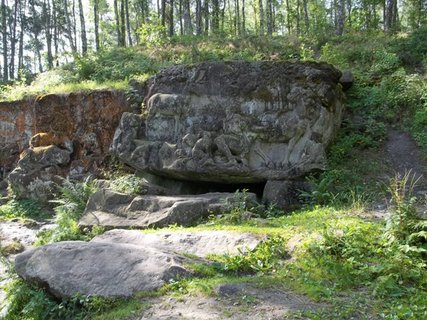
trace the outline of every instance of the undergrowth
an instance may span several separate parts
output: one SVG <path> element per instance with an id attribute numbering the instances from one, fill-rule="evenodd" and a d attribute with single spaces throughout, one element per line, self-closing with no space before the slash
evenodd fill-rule
<path id="1" fill-rule="evenodd" d="M 30 219 L 41 220 L 51 218 L 52 216 L 48 209 L 41 204 L 35 200 L 23 199 L 11 199 L 5 204 L 0 207 L 0 219 L 11 219 L 15 218 L 26 219 Z"/>
<path id="2" fill-rule="evenodd" d="M 91 296 L 76 295 L 70 298 L 66 298 L 59 301 L 41 288 L 32 286 L 17 278 L 7 285 L 8 312 L 3 320 L 36 320 L 40 319 L 59 320 L 81 320 L 96 319 L 111 320 L 129 316 L 138 311 L 142 310 L 146 306 L 135 299 L 131 300 L 107 298 L 103 298 Z"/>
<path id="3" fill-rule="evenodd" d="M 87 202 L 90 196 L 97 190 L 95 182 L 88 177 L 84 182 L 74 182 L 65 179 L 62 184 L 58 198 L 52 202 L 58 205 L 54 208 L 55 214 L 55 222 L 57 226 L 53 229 L 44 230 L 39 233 L 36 245 L 43 245 L 55 242 L 71 240 L 81 240 L 86 241 L 101 233 L 104 231 L 102 227 L 94 227 L 90 230 L 83 230 L 79 227 L 78 222 L 84 211 Z"/>

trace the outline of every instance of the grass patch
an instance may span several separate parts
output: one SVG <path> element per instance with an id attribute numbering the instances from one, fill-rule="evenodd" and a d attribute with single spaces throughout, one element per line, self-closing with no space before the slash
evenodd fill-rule
<path id="1" fill-rule="evenodd" d="M 14 101 L 33 98 L 41 95 L 50 94 L 65 94 L 75 92 L 89 92 L 97 90 L 125 90 L 129 89 L 128 82 L 124 80 L 120 81 L 113 81 L 99 82 L 91 80 L 86 80 L 80 82 L 60 83 L 52 85 L 41 83 L 42 84 L 35 83 L 30 86 L 24 84 L 20 84 L 12 86 L 3 86 L 0 91 L 0 101 Z"/>
<path id="2" fill-rule="evenodd" d="M 23 219 L 27 219 L 42 220 L 52 218 L 52 215 L 50 211 L 42 206 L 40 203 L 34 200 L 18 200 L 12 199 L 5 204 L 0 207 L 0 220 L 12 219 L 16 218 Z"/>

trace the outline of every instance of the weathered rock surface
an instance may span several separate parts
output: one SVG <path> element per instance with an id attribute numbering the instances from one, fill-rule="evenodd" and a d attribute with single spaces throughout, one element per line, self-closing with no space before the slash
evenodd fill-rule
<path id="1" fill-rule="evenodd" d="M 300 205 L 300 200 L 299 196 L 302 191 L 308 191 L 311 187 L 309 183 L 305 181 L 285 181 L 269 180 L 265 185 L 263 193 L 263 202 L 274 205 L 279 208 L 282 208 L 288 210 L 292 210 L 298 208 Z"/>
<path id="2" fill-rule="evenodd" d="M 173 232 L 163 231 L 146 234 L 136 230 L 126 230 L 114 229 L 94 238 L 90 242 L 117 243 L 131 244 L 141 247 L 148 247 L 163 251 L 191 254 L 200 257 L 204 257 L 210 254 L 239 254 L 239 251 L 254 250 L 263 239 L 263 237 L 248 233 L 238 233 L 230 231 L 215 230 L 211 231 Z"/>
<path id="3" fill-rule="evenodd" d="M 147 235 L 135 230 L 111 230 L 102 235 L 96 237 L 89 242 L 74 241 L 61 242 L 29 250 L 15 257 L 15 271 L 26 281 L 45 288 L 58 298 L 70 297 L 78 293 L 86 295 L 97 295 L 105 297 L 128 297 L 140 291 L 148 291 L 155 290 L 176 277 L 184 277 L 191 274 L 183 265 L 192 260 L 180 254 L 193 254 L 201 259 L 209 254 L 238 254 L 240 250 L 253 250 L 264 238 L 247 233 L 238 233 L 223 231 L 161 232 Z"/>
<path id="4" fill-rule="evenodd" d="M 14 168 L 20 153 L 27 148 L 31 137 L 38 133 L 50 133 L 67 137 L 73 142 L 75 151 L 73 155 L 73 160 L 82 160 L 81 165 L 85 170 L 89 170 L 98 157 L 103 157 L 108 151 L 116 128 L 123 112 L 131 110 L 123 92 L 107 90 L 104 91 L 94 91 L 89 93 L 51 94 L 26 100 L 11 102 L 0 102 L 0 169 L 8 173 Z"/>
<path id="5" fill-rule="evenodd" d="M 189 66 L 177 66 L 162 71 L 142 85 L 142 93 L 145 97 L 146 112 L 142 115 L 124 114 L 114 137 L 112 151 L 123 161 L 137 169 L 159 175 L 183 180 L 225 183 L 255 183 L 270 180 L 287 180 L 300 177 L 313 170 L 324 168 L 326 160 L 325 149 L 332 139 L 340 124 L 344 98 L 339 83 L 341 73 L 328 64 L 319 63 L 263 62 L 215 62 Z"/>
<path id="6" fill-rule="evenodd" d="M 8 175 L 9 184 L 15 195 L 22 198 L 31 198 L 36 200 L 45 201 L 52 197 L 53 192 L 55 185 L 60 184 L 60 176 L 65 176 L 67 171 L 65 168 L 70 162 L 70 157 L 73 151 L 71 146 L 67 149 L 62 149 L 56 146 L 52 145 L 50 146 L 37 147 L 27 149 L 21 154 L 21 158 L 18 162 L 17 167 Z"/>
<path id="7" fill-rule="evenodd" d="M 140 291 L 149 291 L 157 289 L 169 281 L 179 276 L 183 277 L 190 274 L 183 266 L 186 259 L 182 256 L 168 252 L 164 252 L 148 247 L 140 247 L 129 244 L 73 241 L 75 242 L 60 242 L 27 251 L 17 256 L 15 260 L 15 269 L 18 275 L 29 282 L 48 289 L 53 295 L 59 298 L 67 298 L 79 293 L 85 295 L 96 295 L 104 297 L 128 297 Z"/>
<path id="8" fill-rule="evenodd" d="M 160 227 L 175 224 L 186 226 L 190 225 L 199 219 L 213 213 L 224 211 L 228 209 L 235 199 L 235 193 L 211 193 L 198 195 L 176 196 L 156 196 L 152 195 L 134 196 L 118 192 L 108 189 L 103 189 L 92 195 L 88 202 L 83 216 L 80 221 L 81 227 L 99 225 L 109 228 L 141 228 Z M 255 194 L 248 193 L 248 200 L 252 199 L 254 202 L 256 198 Z"/>

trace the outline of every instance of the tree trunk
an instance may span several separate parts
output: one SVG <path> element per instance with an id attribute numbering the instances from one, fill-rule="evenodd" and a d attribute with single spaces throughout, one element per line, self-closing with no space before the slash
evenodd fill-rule
<path id="1" fill-rule="evenodd" d="M 337 5 L 337 18 L 336 35 L 340 36 L 342 35 L 344 31 L 345 21 L 345 0 L 338 0 Z"/>
<path id="2" fill-rule="evenodd" d="M 245 7 L 245 0 L 242 0 L 242 34 L 245 35 L 246 33 L 246 24 Z"/>
<path id="3" fill-rule="evenodd" d="M 300 30 L 301 32 L 300 27 L 300 0 L 297 0 L 296 7 L 296 31 L 297 35 L 300 35 Z"/>
<path id="4" fill-rule="evenodd" d="M 174 0 L 170 0 L 170 4 L 169 19 L 169 35 L 171 38 L 174 34 Z"/>
<path id="5" fill-rule="evenodd" d="M 239 0 L 235 0 L 236 8 L 236 33 L 237 35 L 241 35 L 242 31 L 241 30 L 241 26 L 240 9 L 240 5 Z"/>
<path id="6" fill-rule="evenodd" d="M 75 0 L 73 0 L 72 5 L 72 13 L 73 22 L 72 24 L 73 28 L 74 40 L 74 46 L 76 49 L 77 52 L 77 22 L 76 15 Z"/>
<path id="7" fill-rule="evenodd" d="M 94 0 L 94 4 L 93 8 L 94 14 L 94 24 L 95 42 L 95 47 L 96 51 L 99 51 L 100 49 L 99 27 L 99 0 Z"/>
<path id="8" fill-rule="evenodd" d="M 82 0 L 80 0 L 78 1 L 79 9 L 79 14 L 81 29 L 81 34 L 82 50 L 82 54 L 85 55 L 87 53 L 88 47 L 86 32 L 85 20 L 82 2 Z"/>
<path id="9" fill-rule="evenodd" d="M 48 68 L 49 70 L 53 68 L 52 44 L 51 23 L 51 13 L 50 0 L 44 0 L 43 6 L 43 10 L 45 15 L 45 28 L 46 38 L 47 54 Z"/>
<path id="10" fill-rule="evenodd" d="M 212 0 L 212 31 L 214 34 L 218 34 L 219 28 L 220 19 L 219 14 L 220 9 L 219 8 L 219 0 Z"/>
<path id="11" fill-rule="evenodd" d="M 114 6 L 114 12 L 116 25 L 117 41 L 117 45 L 120 46 L 121 44 L 121 35 L 120 20 L 118 6 L 117 0 L 114 0 L 113 4 Z"/>
<path id="12" fill-rule="evenodd" d="M 183 4 L 183 0 L 179 0 L 178 10 L 179 10 L 178 14 L 179 16 L 180 30 L 180 34 L 181 36 L 184 35 L 184 30 L 183 13 L 183 8 L 182 10 Z"/>
<path id="13" fill-rule="evenodd" d="M 1 0 L 2 28 L 2 39 L 3 59 L 3 81 L 6 82 L 8 81 L 8 57 L 7 38 L 7 26 L 6 21 L 7 21 L 6 17 L 7 13 L 6 3 L 5 0 Z"/>
<path id="14" fill-rule="evenodd" d="M 289 10 L 291 10 L 289 0 L 286 0 L 286 18 L 288 33 L 289 35 L 291 32 L 291 28 L 292 28 L 290 15 L 291 11 Z"/>
<path id="15" fill-rule="evenodd" d="M 205 23 L 204 28 L 204 34 L 207 35 L 208 35 L 209 31 L 209 4 L 208 0 L 204 0 L 203 10 L 204 12 L 204 19 Z"/>
<path id="16" fill-rule="evenodd" d="M 352 21 L 351 17 L 352 11 L 352 4 L 353 4 L 352 0 L 347 0 L 347 12 L 348 22 L 348 26 L 351 30 L 352 25 Z"/>
<path id="17" fill-rule="evenodd" d="M 191 18 L 190 9 L 190 0 L 184 0 L 183 7 L 184 5 L 183 11 L 184 9 L 184 30 L 186 35 L 191 35 L 193 34 L 193 30 Z"/>
<path id="18" fill-rule="evenodd" d="M 129 0 L 125 0 L 125 9 L 126 27 L 127 31 L 128 41 L 129 46 L 132 46 L 133 44 L 131 30 L 130 18 L 129 11 Z"/>
<path id="19" fill-rule="evenodd" d="M 120 5 L 120 30 L 121 28 L 120 36 L 121 34 L 120 45 L 123 47 L 127 46 L 126 45 L 126 35 L 125 8 L 125 0 L 121 0 Z"/>
<path id="20" fill-rule="evenodd" d="M 396 25 L 397 17 L 397 1 L 395 0 L 386 0 L 385 15 L 384 25 L 384 29 L 386 32 L 390 32 L 394 31 Z"/>
<path id="21" fill-rule="evenodd" d="M 23 51 L 24 44 L 23 46 L 24 39 L 25 19 L 23 8 L 24 7 L 25 9 L 26 5 L 26 0 L 24 0 L 24 3 L 20 5 L 19 13 L 20 17 L 20 33 L 19 37 L 18 56 L 18 76 L 20 76 L 20 73 L 23 69 Z"/>
<path id="22" fill-rule="evenodd" d="M 53 32 L 54 52 L 54 58 L 55 56 L 56 62 L 56 66 L 59 66 L 59 62 L 56 58 L 58 56 L 59 48 L 58 42 L 59 36 L 58 17 L 56 2 L 52 0 L 53 23 Z"/>
<path id="23" fill-rule="evenodd" d="M 202 33 L 202 5 L 201 0 L 196 0 L 196 35 L 200 36 Z"/>
<path id="24" fill-rule="evenodd" d="M 273 31 L 272 24 L 272 5 L 271 0 L 266 0 L 266 17 L 267 33 L 270 37 L 271 36 Z"/>
<path id="25" fill-rule="evenodd" d="M 76 47 L 73 39 L 73 35 L 72 32 L 73 28 L 71 22 L 70 16 L 68 12 L 68 2 L 67 0 L 63 0 L 64 9 L 64 13 L 67 26 L 65 27 L 65 31 L 66 29 L 69 40 L 71 49 L 74 54 L 76 51 Z"/>
<path id="26" fill-rule="evenodd" d="M 42 63 L 40 48 L 38 37 L 39 33 L 39 30 L 35 28 L 33 28 L 34 34 L 34 41 L 35 49 L 34 47 L 35 53 L 35 61 L 39 62 L 38 63 L 38 70 L 41 74 L 43 72 L 43 68 Z M 35 20 L 37 16 L 37 13 L 35 9 L 35 7 L 34 0 L 31 4 L 31 8 L 33 17 Z"/>
<path id="27" fill-rule="evenodd" d="M 305 29 L 306 32 L 310 31 L 309 30 L 309 21 L 308 4 L 308 0 L 303 0 L 304 17 Z M 343 2 L 345 1 L 343 0 L 338 0 Z"/>
<path id="28" fill-rule="evenodd" d="M 161 25 L 164 27 L 166 27 L 166 0 L 161 0 Z"/>
<path id="29" fill-rule="evenodd" d="M 12 79 L 16 78 L 15 77 L 15 55 L 17 39 L 16 40 L 17 22 L 18 12 L 19 0 L 15 0 L 14 7 L 13 23 L 11 31 L 11 37 L 10 52 L 11 52 L 10 56 L 10 60 L 9 77 Z"/>
<path id="30" fill-rule="evenodd" d="M 259 0 L 259 33 L 260 35 L 264 35 L 264 18 L 263 1 L 261 0 Z"/>

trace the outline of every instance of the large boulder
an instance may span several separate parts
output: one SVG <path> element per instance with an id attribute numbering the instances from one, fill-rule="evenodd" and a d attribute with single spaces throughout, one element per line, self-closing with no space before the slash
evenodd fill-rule
<path id="1" fill-rule="evenodd" d="M 175 224 L 186 226 L 190 225 L 198 220 L 211 214 L 229 210 L 232 205 L 236 201 L 234 193 L 211 193 L 196 195 L 170 196 L 145 195 L 137 196 L 130 195 L 107 189 L 102 189 L 91 196 L 86 207 L 84 214 L 79 223 L 81 227 L 91 227 L 95 225 L 99 225 L 108 228 L 143 228 L 162 227 Z M 247 193 L 248 200 L 255 201 L 256 197 L 255 194 Z"/>
<path id="2" fill-rule="evenodd" d="M 68 149 L 63 149 L 54 145 L 50 145 L 26 149 L 22 154 L 17 166 L 8 176 L 9 185 L 17 198 L 28 198 L 43 201 L 48 201 L 53 195 L 53 191 L 61 182 L 60 176 L 65 176 L 67 172 L 66 167 L 70 161 L 70 157 L 73 151 L 72 146 L 68 144 Z"/>
<path id="3" fill-rule="evenodd" d="M 18 275 L 28 282 L 47 289 L 50 293 L 59 298 L 66 298 L 71 297 L 78 293 L 85 295 L 94 295 L 106 297 L 128 297 L 140 291 L 154 291 L 172 280 L 190 275 L 190 271 L 186 269 L 185 265 L 191 262 L 206 262 L 203 258 L 210 254 L 237 254 L 245 250 L 253 250 L 264 238 L 247 233 L 238 233 L 222 231 L 171 232 L 163 231 L 156 233 L 144 234 L 140 231 L 132 230 L 112 230 L 102 235 L 96 237 L 89 242 L 73 241 L 55 243 L 26 251 L 15 258 L 15 269 Z M 191 259 L 188 254 L 195 256 Z"/>
<path id="4" fill-rule="evenodd" d="M 165 252 L 151 248 L 121 243 L 117 244 L 111 243 L 73 241 L 56 243 L 30 250 L 18 255 L 15 260 L 15 269 L 18 275 L 28 282 L 48 289 L 50 293 L 59 298 L 68 298 L 77 294 L 94 295 L 105 297 L 129 297 L 138 292 L 155 290 L 171 280 L 191 274 L 182 266 L 187 259 L 182 256 L 169 252 Z"/>
<path id="5" fill-rule="evenodd" d="M 164 70 L 141 85 L 141 94 L 145 96 L 145 112 L 141 115 L 125 113 L 115 134 L 111 149 L 120 159 L 136 169 L 171 178 L 192 181 L 202 181 L 222 183 L 257 183 L 272 180 L 286 180 L 298 178 L 315 169 L 324 169 L 326 161 L 325 149 L 331 141 L 340 125 L 344 98 L 339 81 L 341 73 L 330 65 L 323 63 L 263 62 L 212 62 L 189 66 L 177 66 Z"/>
<path id="6" fill-rule="evenodd" d="M 198 231 L 187 232 L 177 231 L 161 231 L 154 233 L 146 233 L 136 230 L 113 229 L 92 239 L 91 242 L 116 243 L 132 244 L 137 246 L 153 248 L 159 250 L 194 255 L 203 258 L 210 254 L 238 254 L 243 251 L 254 250 L 264 238 L 250 233 L 242 233 L 220 230 Z"/>

